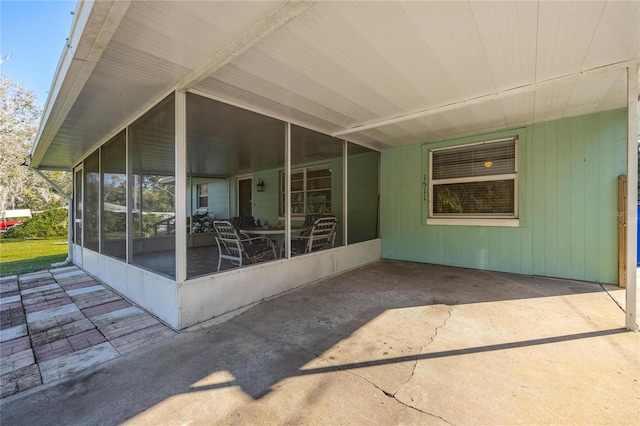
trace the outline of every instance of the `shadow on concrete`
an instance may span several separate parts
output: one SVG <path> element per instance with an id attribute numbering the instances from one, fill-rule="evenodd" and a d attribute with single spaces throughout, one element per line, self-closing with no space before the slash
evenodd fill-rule
<path id="1" fill-rule="evenodd" d="M 606 336 L 629 332 L 624 328 L 613 329 L 559 336 L 508 343 L 468 348 L 430 353 L 424 353 L 399 357 L 386 358 L 354 363 L 333 365 L 328 367 L 320 368 L 302 369 L 295 375 L 309 375 L 364 368 L 399 363 L 412 362 L 447 357 L 519 348 L 564 342 L 574 340 Z M 191 386 L 190 392 L 202 391 L 223 388 L 233 386 L 243 386 L 236 380 L 229 381 L 205 386 Z"/>
<path id="2" fill-rule="evenodd" d="M 307 369 L 301 370 L 300 375 L 319 374 L 337 370 L 346 370 L 363 368 L 405 362 L 410 362 L 478 353 L 511 349 L 557 343 L 575 340 L 606 336 L 629 332 L 624 328 L 614 329 L 560 336 L 548 338 L 528 340 L 519 342 L 508 343 L 445 351 L 430 353 L 425 353 L 407 356 L 368 361 L 355 363 L 336 365 L 331 367 Z"/>
<path id="3" fill-rule="evenodd" d="M 287 378 L 381 365 L 554 343 L 624 333 L 625 329 L 611 329 L 432 353 L 415 354 L 415 350 L 408 355 L 368 361 L 309 368 L 305 366 L 388 310 L 437 305 L 455 305 L 602 292 L 602 286 L 593 284 L 395 261 L 379 261 L 371 265 L 336 276 L 317 284 L 266 302 L 228 322 L 193 332 L 185 332 L 148 350 L 121 357 L 87 372 L 78 374 L 55 385 L 22 393 L 2 401 L 1 424 L 120 424 L 175 396 L 237 386 L 247 395 L 256 400 L 268 394 L 274 385 Z M 205 380 L 221 372 L 230 379 L 209 383 Z M 425 326 L 425 333 L 433 331 L 433 327 Z"/>

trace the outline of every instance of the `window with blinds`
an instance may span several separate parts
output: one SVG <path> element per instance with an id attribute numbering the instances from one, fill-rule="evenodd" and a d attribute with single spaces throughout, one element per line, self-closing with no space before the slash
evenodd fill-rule
<path id="1" fill-rule="evenodd" d="M 441 149 L 437 149 L 429 151 L 430 187 L 429 195 L 430 217 L 437 218 L 517 218 L 517 137 L 507 139 Z"/>

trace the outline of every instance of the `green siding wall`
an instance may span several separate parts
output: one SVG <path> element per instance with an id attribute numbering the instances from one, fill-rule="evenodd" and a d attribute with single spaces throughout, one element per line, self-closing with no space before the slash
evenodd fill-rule
<path id="1" fill-rule="evenodd" d="M 219 219 L 229 217 L 229 184 L 228 179 L 192 178 L 191 187 L 187 187 L 187 192 L 189 201 L 187 204 L 187 216 L 192 215 L 192 210 L 195 211 L 198 202 L 197 185 L 204 184 L 208 184 L 208 205 L 207 209 L 211 217 Z"/>
<path id="2" fill-rule="evenodd" d="M 348 243 L 352 244 L 377 238 L 378 219 L 379 171 L 379 154 L 376 150 L 368 153 L 349 155 L 347 164 L 348 170 L 347 188 L 348 208 Z"/>
<path id="3" fill-rule="evenodd" d="M 617 177 L 626 172 L 626 110 L 616 110 L 597 114 L 531 125 L 523 128 L 423 145 L 419 144 L 382 151 L 381 160 L 381 221 L 382 257 L 387 258 L 490 270 L 610 283 L 617 283 Z M 503 227 L 426 225 L 429 204 L 424 200 L 422 182 L 424 174 L 428 177 L 428 149 L 493 139 L 518 134 L 519 200 L 520 226 L 516 228 Z"/>
<path id="4" fill-rule="evenodd" d="M 279 189 L 280 169 L 273 169 L 271 170 L 261 171 L 253 173 L 253 198 L 254 204 L 253 211 L 253 215 L 256 220 L 260 219 L 262 224 L 265 220 L 272 224 L 277 224 L 279 213 Z M 258 179 L 262 179 L 265 184 L 264 192 L 257 192 L 256 187 Z M 235 206 L 232 210 L 235 211 Z"/>

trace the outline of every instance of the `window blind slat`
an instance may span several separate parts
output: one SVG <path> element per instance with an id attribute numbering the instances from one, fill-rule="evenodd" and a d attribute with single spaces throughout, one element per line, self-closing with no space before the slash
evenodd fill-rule
<path id="1" fill-rule="evenodd" d="M 516 216 L 516 187 L 517 183 L 516 164 L 516 137 L 507 140 L 435 150 L 431 152 L 431 178 L 432 182 L 431 211 L 432 216 L 502 218 Z"/>
<path id="2" fill-rule="evenodd" d="M 494 175 L 515 173 L 515 140 L 478 145 L 434 151 L 432 165 L 432 179 L 444 179 Z"/>

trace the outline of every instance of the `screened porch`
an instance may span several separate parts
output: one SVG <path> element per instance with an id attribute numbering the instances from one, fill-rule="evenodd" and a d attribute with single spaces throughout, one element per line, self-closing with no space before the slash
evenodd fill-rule
<path id="1" fill-rule="evenodd" d="M 92 153 L 75 169 L 77 195 L 75 241 L 76 247 L 95 252 L 179 282 L 177 270 L 186 270 L 186 280 L 216 273 L 220 252 L 213 223 L 217 220 L 251 218 L 254 227 L 267 230 L 276 250 L 275 255 L 261 259 L 260 263 L 286 259 L 299 254 L 289 250 L 300 236 L 298 230 L 311 217 L 332 216 L 336 222 L 332 241 L 322 249 L 331 249 L 378 238 L 379 152 L 311 130 L 195 94 L 182 94 L 185 101 L 184 119 L 185 131 L 184 161 L 177 161 L 176 104 L 176 95 L 172 94 Z M 238 268 L 237 263 L 224 260 L 220 272 Z M 181 177 L 175 172 L 179 169 L 184 170 Z M 183 247 L 184 256 L 178 252 Z"/>

